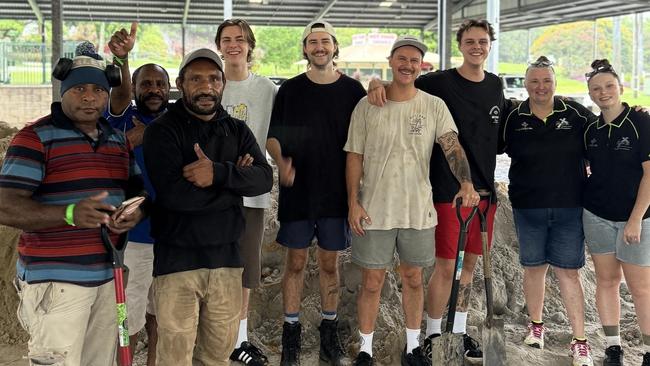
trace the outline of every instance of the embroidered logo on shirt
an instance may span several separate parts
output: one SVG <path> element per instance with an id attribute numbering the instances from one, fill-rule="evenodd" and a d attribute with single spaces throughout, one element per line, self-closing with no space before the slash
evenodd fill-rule
<path id="1" fill-rule="evenodd" d="M 532 130 L 533 128 L 529 126 L 529 124 L 525 121 L 521 123 L 520 128 L 514 130 L 517 131 L 523 131 Z"/>
<path id="2" fill-rule="evenodd" d="M 588 146 L 588 147 L 593 148 L 597 148 L 598 146 L 597 140 L 596 138 L 592 138 L 589 143 Z"/>
<path id="3" fill-rule="evenodd" d="M 556 130 L 571 130 L 572 128 L 572 127 L 568 120 L 565 119 L 567 118 L 561 118 L 560 120 L 556 122 Z"/>
<path id="4" fill-rule="evenodd" d="M 423 131 L 423 122 L 425 117 L 420 114 L 416 114 L 418 115 L 411 116 L 409 119 L 409 134 L 412 135 L 422 135 Z"/>
<path id="5" fill-rule="evenodd" d="M 500 108 L 496 105 L 492 107 L 489 113 L 490 115 L 492 125 L 493 124 L 499 124 L 500 118 Z"/>
<path id="6" fill-rule="evenodd" d="M 226 106 L 226 110 L 230 116 L 241 120 L 245 122 L 248 122 L 248 114 L 247 105 L 243 103 L 239 103 L 241 104 L 233 105 L 228 105 Z"/>
<path id="7" fill-rule="evenodd" d="M 632 149 L 632 147 L 630 143 L 629 137 L 621 137 L 616 143 L 616 148 L 615 146 L 614 150 L 619 151 L 628 151 Z"/>

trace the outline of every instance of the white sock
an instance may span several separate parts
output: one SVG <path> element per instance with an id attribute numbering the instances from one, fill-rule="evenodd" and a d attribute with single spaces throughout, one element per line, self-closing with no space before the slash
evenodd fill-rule
<path id="1" fill-rule="evenodd" d="M 365 352 L 371 356 L 372 356 L 372 345 L 374 332 L 369 333 L 371 334 L 367 334 L 361 333 L 359 330 L 360 340 L 360 348 L 359 352 Z"/>
<path id="2" fill-rule="evenodd" d="M 433 334 L 440 334 L 442 333 L 441 329 L 442 319 L 436 319 L 430 318 L 427 314 L 426 319 L 426 323 L 427 323 L 425 336 L 428 337 Z"/>
<path id="3" fill-rule="evenodd" d="M 238 335 L 237 341 L 236 343 L 235 348 L 239 348 L 244 341 L 248 341 L 247 334 L 247 318 L 240 320 Z"/>
<path id="4" fill-rule="evenodd" d="M 464 334 L 466 333 L 466 329 L 467 317 L 468 313 L 466 312 L 456 312 L 455 315 L 453 327 L 453 333 L 459 333 Z"/>
<path id="5" fill-rule="evenodd" d="M 413 349 L 419 347 L 419 338 L 421 330 L 419 329 L 412 329 L 406 328 L 406 339 L 407 337 L 406 353 L 412 353 Z"/>
<path id="6" fill-rule="evenodd" d="M 620 346 L 621 344 L 621 340 L 620 335 L 615 335 L 617 336 L 606 336 L 606 344 L 608 347 L 613 346 Z"/>

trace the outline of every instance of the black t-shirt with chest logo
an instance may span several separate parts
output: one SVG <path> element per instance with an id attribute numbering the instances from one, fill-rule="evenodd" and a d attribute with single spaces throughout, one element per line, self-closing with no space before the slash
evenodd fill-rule
<path id="1" fill-rule="evenodd" d="M 460 75 L 455 68 L 419 76 L 414 85 L 421 90 L 443 99 L 450 111 L 459 131 L 459 140 L 466 153 L 469 162 L 474 189 L 485 189 L 494 192 L 494 172 L 496 165 L 496 157 L 499 128 L 503 112 L 509 109 L 510 102 L 504 98 L 500 79 L 494 74 L 485 71 L 485 78 L 480 82 L 474 82 L 466 79 Z M 430 179 L 433 189 L 433 201 L 440 203 L 451 202 L 459 189 L 459 183 L 451 171 L 440 146 L 436 143 L 432 154 L 430 166 Z"/>
<path id="2" fill-rule="evenodd" d="M 529 99 L 523 102 L 508 114 L 503 127 L 503 150 L 511 157 L 511 165 L 509 171 L 509 196 L 513 207 L 521 209 L 538 208 L 558 208 L 581 207 L 582 193 L 586 175 L 582 142 L 584 128 L 597 117 L 577 102 L 565 101 L 555 97 L 553 111 L 544 121 L 531 113 Z"/>
<path id="3" fill-rule="evenodd" d="M 604 123 L 602 116 L 586 128 L 584 135 L 584 146 L 590 166 L 591 174 L 588 179 L 584 194 L 584 207 L 591 212 L 602 218 L 613 221 L 627 221 L 634 206 L 643 172 L 642 163 L 650 159 L 650 116 L 642 112 L 636 112 L 625 103 L 625 110 L 614 120 L 608 124 Z M 650 217 L 650 211 L 646 211 L 643 219 Z"/>

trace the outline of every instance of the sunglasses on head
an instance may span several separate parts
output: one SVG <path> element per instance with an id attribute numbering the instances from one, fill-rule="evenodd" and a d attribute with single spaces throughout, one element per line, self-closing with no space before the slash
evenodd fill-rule
<path id="1" fill-rule="evenodd" d="M 593 70 L 585 74 L 585 78 L 589 79 L 597 74 L 602 73 L 609 72 L 614 74 L 616 73 L 614 69 L 611 65 L 600 65 Z"/>
<path id="2" fill-rule="evenodd" d="M 541 58 L 529 64 L 532 67 L 549 67 L 554 65 L 554 63 L 550 60 L 546 58 Z"/>

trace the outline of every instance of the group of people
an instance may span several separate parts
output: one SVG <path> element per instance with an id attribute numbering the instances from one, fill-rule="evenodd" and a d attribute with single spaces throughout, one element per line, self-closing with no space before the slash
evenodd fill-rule
<path id="1" fill-rule="evenodd" d="M 430 365 L 433 340 L 442 333 L 442 318 L 450 296 L 460 225 L 456 218 L 456 201 L 465 216 L 475 207 L 486 211 L 490 243 L 496 204 L 494 177 L 497 153 L 506 152 L 512 159 L 509 190 L 519 241 L 525 293 L 530 322 L 524 344 L 544 348 L 543 303 L 546 271 L 554 267 L 573 332 L 570 348 L 574 366 L 594 365 L 584 329 L 584 298 L 578 271 L 585 263 L 585 240 L 594 261 L 597 279 L 596 302 L 607 341 L 605 365 L 622 365 L 619 288 L 623 273 L 634 300 L 643 339 L 643 366 L 650 366 L 650 235 L 650 211 L 650 117 L 621 102 L 622 87 L 618 74 L 606 60 L 595 60 L 587 77 L 590 96 L 603 112 L 597 117 L 577 103 L 555 96 L 555 77 L 552 62 L 542 56 L 527 68 L 525 80 L 530 99 L 516 103 L 504 98 L 499 78 L 483 69 L 496 34 L 485 20 L 466 20 L 455 37 L 464 60 L 460 67 L 419 76 L 427 46 L 414 36 L 398 37 L 388 55 L 393 80 L 371 82 L 367 94 L 359 82 L 337 71 L 334 60 L 339 52 L 335 29 L 322 19 L 306 25 L 301 40 L 308 71 L 286 81 L 278 90 L 270 81 L 249 71 L 256 38 L 246 21 L 232 18 L 219 25 L 214 42 L 219 54 L 203 47 L 184 56 L 175 83 L 182 97 L 169 105 L 170 78 L 162 66 L 148 63 L 130 73 L 129 54 L 137 39 L 137 23 L 114 34 L 109 43 L 114 63 L 108 67 L 92 47 L 80 47 L 75 58 L 61 62 L 61 102 L 52 103 L 52 113 L 21 130 L 12 141 L 0 173 L 0 223 L 22 229 L 15 285 L 21 298 L 17 318 L 30 335 L 28 358 L 31 364 L 78 365 L 112 365 L 115 355 L 116 314 L 110 261 L 99 234 L 104 226 L 116 237 L 130 232 L 124 260 L 130 271 L 126 288 L 131 346 L 137 344 L 137 333 L 145 326 L 149 338 L 148 365 L 228 365 L 231 360 L 254 366 L 269 364 L 266 354 L 248 339 L 248 306 L 250 291 L 260 285 L 260 256 L 265 209 L 269 208 L 272 171 L 264 153 L 265 149 L 277 164 L 280 187 L 277 242 L 287 248 L 282 285 L 283 310 L 281 366 L 300 365 L 301 345 L 300 307 L 309 246 L 316 239 L 321 300 L 320 361 L 340 366 L 346 357 L 338 334 L 339 252 L 351 246 L 352 260 L 363 269 L 357 307 L 360 348 L 353 365 L 373 365 L 373 336 L 386 270 L 392 269 L 397 251 L 407 340 L 399 362 L 403 365 Z M 462 334 L 465 358 L 481 360 L 480 343 L 465 333 L 474 267 L 482 249 L 479 222 L 470 224 L 452 333 Z M 141 194 L 148 200 L 130 215 L 114 214 L 121 201 Z M 427 286 L 425 338 L 420 341 L 424 304 L 423 268 L 435 265 Z M 119 68 L 121 83 L 115 81 L 114 67 Z"/>

